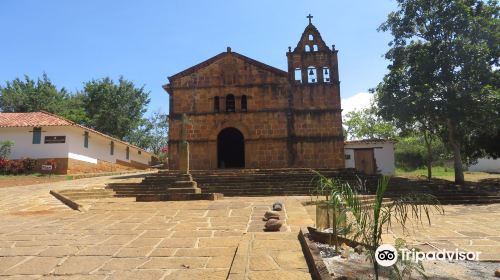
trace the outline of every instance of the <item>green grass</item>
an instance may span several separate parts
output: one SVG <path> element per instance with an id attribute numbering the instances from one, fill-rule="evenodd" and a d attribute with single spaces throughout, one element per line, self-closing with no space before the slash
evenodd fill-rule
<path id="1" fill-rule="evenodd" d="M 398 168 L 396 168 L 396 174 L 397 176 L 406 177 L 417 177 L 421 176 L 426 177 L 427 175 L 427 168 L 422 168 L 410 171 L 406 171 L 402 169 Z M 453 168 L 448 167 L 436 166 L 437 167 L 432 167 L 432 176 L 435 177 L 454 177 L 454 172 Z"/>

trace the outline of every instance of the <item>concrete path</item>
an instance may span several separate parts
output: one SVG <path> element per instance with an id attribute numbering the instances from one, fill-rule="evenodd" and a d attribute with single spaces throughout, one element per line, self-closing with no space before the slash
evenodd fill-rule
<path id="1" fill-rule="evenodd" d="M 310 225 L 312 221 L 296 198 L 229 198 L 219 201 L 163 202 L 138 203 L 130 199 L 116 198 L 89 202 L 93 205 L 88 212 L 79 212 L 70 209 L 48 194 L 49 189 L 80 188 L 117 180 L 112 177 L 102 177 L 55 183 L 51 185 L 41 185 L 0 189 L 0 279 L 228 279 L 267 279 L 271 276 L 278 279 L 311 279 L 297 237 L 299 226 Z M 286 223 L 281 233 L 262 233 L 262 217 L 276 199 L 284 202 L 285 210 L 281 213 Z"/>

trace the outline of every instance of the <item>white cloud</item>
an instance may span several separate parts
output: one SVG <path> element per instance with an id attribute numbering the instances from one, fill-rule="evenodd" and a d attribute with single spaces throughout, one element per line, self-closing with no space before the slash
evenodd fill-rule
<path id="1" fill-rule="evenodd" d="M 366 92 L 361 92 L 346 98 L 341 99 L 342 115 L 344 116 L 348 113 L 355 110 L 358 110 L 369 107 L 373 99 L 373 94 Z"/>

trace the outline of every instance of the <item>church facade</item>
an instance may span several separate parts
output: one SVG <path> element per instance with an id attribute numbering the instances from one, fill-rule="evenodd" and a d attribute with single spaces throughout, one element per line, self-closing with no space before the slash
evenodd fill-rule
<path id="1" fill-rule="evenodd" d="M 169 168 L 173 170 L 179 169 L 180 141 L 187 140 L 190 146 L 190 169 L 203 170 L 230 168 L 344 168 L 344 146 L 341 111 L 337 51 L 334 46 L 328 47 L 309 17 L 309 22 L 295 48 L 289 47 L 286 55 L 288 62 L 288 72 L 278 69 L 235 52 L 230 49 L 168 78 L 170 82 L 162 87 L 169 93 Z"/>

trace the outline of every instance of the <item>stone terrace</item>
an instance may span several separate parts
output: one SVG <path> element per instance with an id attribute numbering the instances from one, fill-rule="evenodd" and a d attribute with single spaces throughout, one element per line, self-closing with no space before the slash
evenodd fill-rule
<path id="1" fill-rule="evenodd" d="M 137 178 L 117 180 L 111 177 L 102 177 L 40 185 L 0 189 L 0 279 L 242 279 L 311 279 L 297 237 L 298 228 L 314 223 L 301 203 L 307 197 L 233 197 L 218 201 L 161 202 L 139 203 L 130 198 L 116 198 L 88 201 L 92 206 L 88 212 L 80 212 L 69 209 L 48 193 L 49 189 L 81 188 L 104 184 L 108 182 L 141 180 Z M 498 225 L 498 204 L 480 206 L 464 205 L 446 206 L 447 215 L 433 218 L 433 226 L 418 230 L 414 241 L 440 248 L 450 246 L 483 251 L 484 258 L 498 260 L 500 229 Z M 261 217 L 276 199 L 285 203 L 282 215 L 287 222 L 281 233 L 265 233 L 261 231 L 263 224 Z M 400 233 L 396 230 L 385 237 L 389 239 Z"/>
<path id="2" fill-rule="evenodd" d="M 104 279 L 226 279 L 231 271 L 230 279 L 261 279 L 270 276 L 265 271 L 270 270 L 284 279 L 311 279 L 297 237 L 299 226 L 312 223 L 305 210 L 295 198 L 232 198 L 219 201 L 164 202 L 139 203 L 127 198 L 117 198 L 94 201 L 88 213 L 70 210 L 48 195 L 45 186 L 25 188 L 7 188 L 0 191 L 0 279 Z M 278 199 L 284 202 L 285 208 L 282 214 L 286 220 L 286 225 L 280 233 L 262 233 L 262 214 Z"/>

